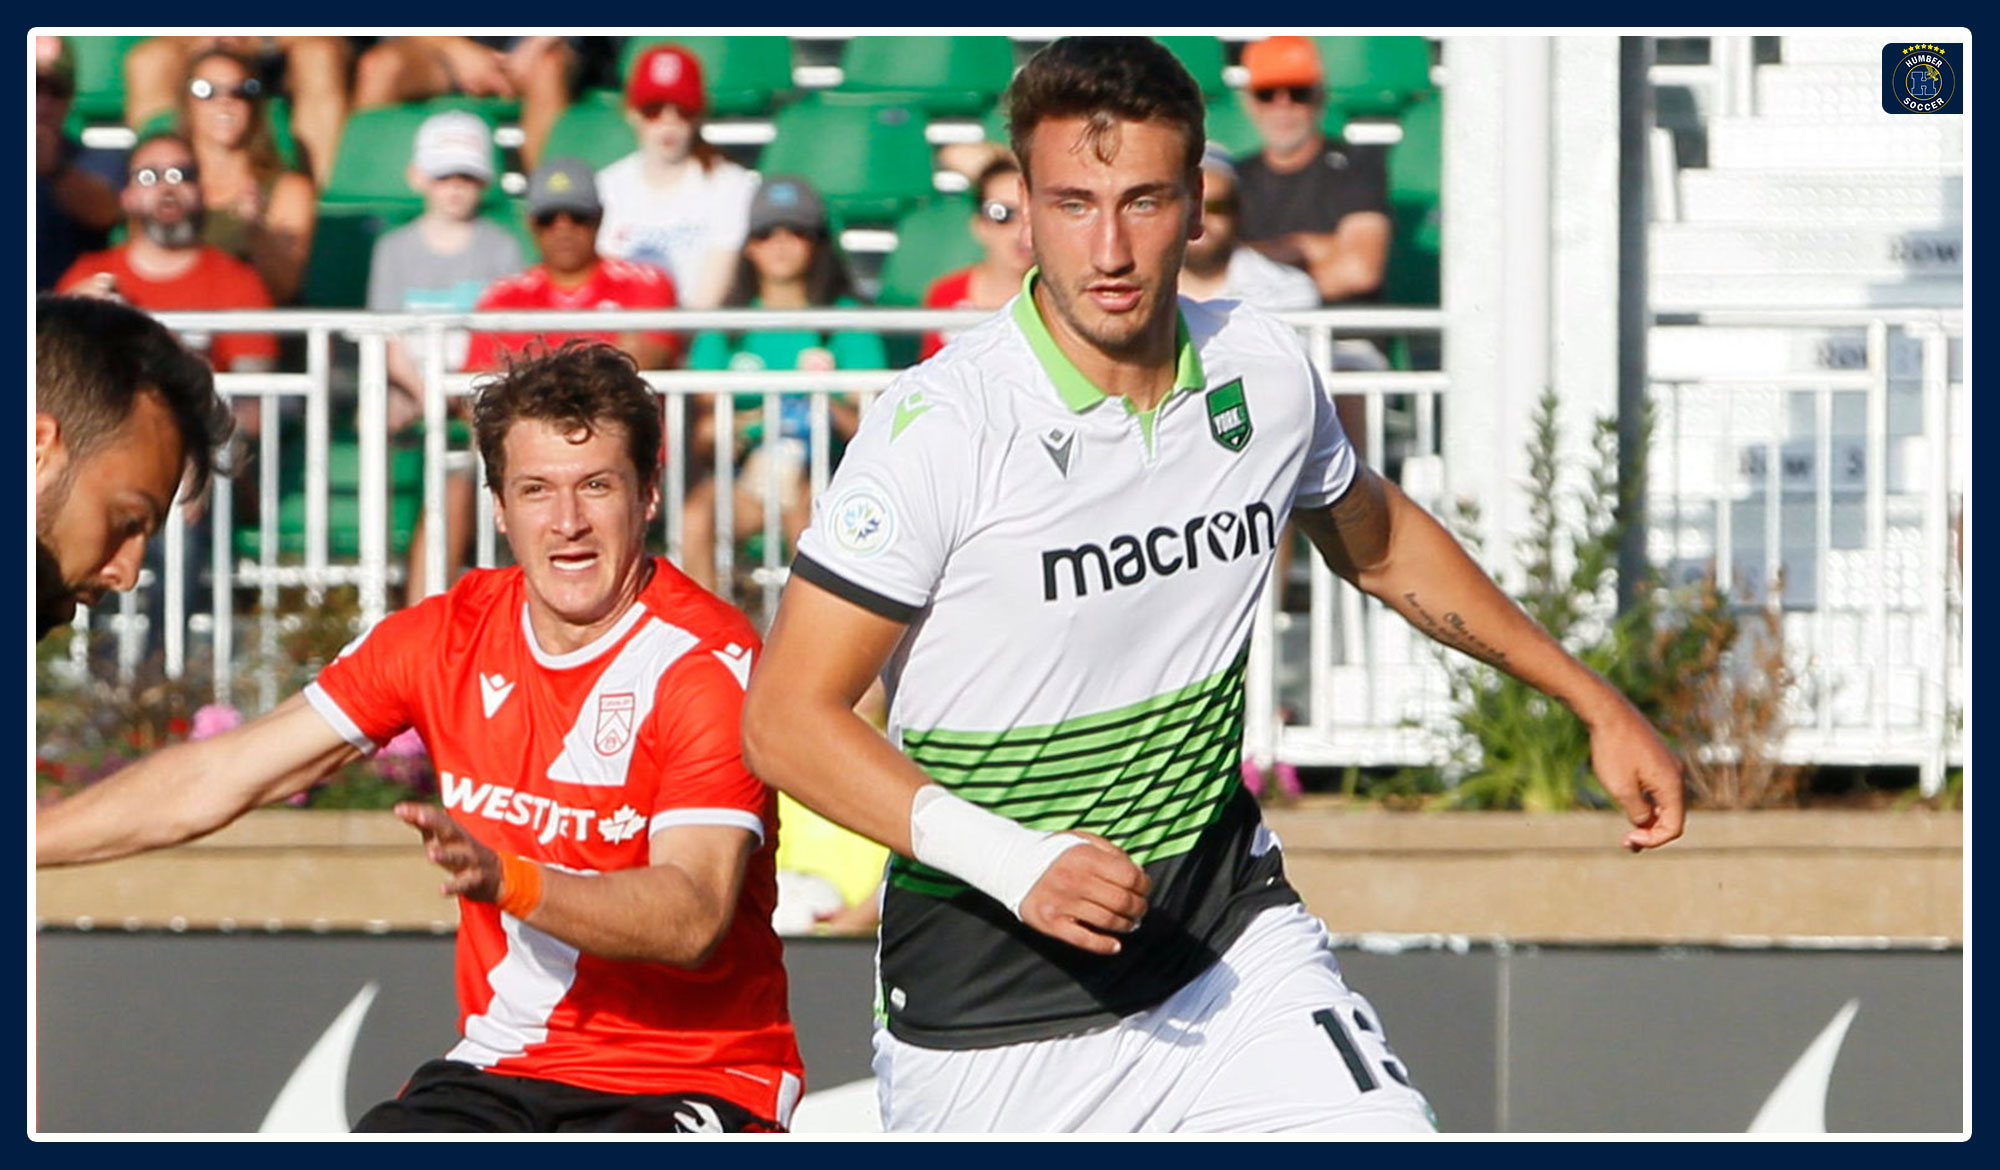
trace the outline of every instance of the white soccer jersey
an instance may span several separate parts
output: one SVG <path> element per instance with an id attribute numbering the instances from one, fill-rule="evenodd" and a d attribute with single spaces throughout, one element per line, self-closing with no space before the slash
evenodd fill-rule
<path id="1" fill-rule="evenodd" d="M 1153 876 L 1153 909 L 1116 959 L 1056 950 L 991 900 L 944 874 L 899 857 L 892 866 L 881 950 L 884 1007 L 898 1037 L 930 1046 L 970 1047 L 1071 1032 L 1158 1002 L 1213 960 L 1259 908 L 1294 898 L 1254 804 L 1240 786 L 1243 663 L 1254 613 L 1290 509 L 1335 500 L 1354 478 L 1356 458 L 1305 350 L 1282 322 L 1230 302 L 1182 302 L 1175 389 L 1149 413 L 1097 392 L 1059 350 L 1033 307 L 1031 273 L 1021 296 L 930 361 L 900 376 L 869 411 L 801 541 L 795 573 L 910 627 L 887 670 L 891 736 L 934 778 L 959 795 L 1039 829 L 1090 829 L 1118 843 Z"/>

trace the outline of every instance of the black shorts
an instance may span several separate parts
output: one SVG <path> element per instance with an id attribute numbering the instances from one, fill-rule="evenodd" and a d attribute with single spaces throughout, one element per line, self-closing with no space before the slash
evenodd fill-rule
<path id="1" fill-rule="evenodd" d="M 352 1128 L 356 1133 L 469 1132 L 534 1133 L 648 1132 L 731 1133 L 785 1132 L 784 1127 L 721 1098 L 701 1093 L 619 1094 L 587 1089 L 552 1081 L 491 1073 L 461 1061 L 433 1060 L 418 1068 L 395 1099 L 371 1108 Z"/>

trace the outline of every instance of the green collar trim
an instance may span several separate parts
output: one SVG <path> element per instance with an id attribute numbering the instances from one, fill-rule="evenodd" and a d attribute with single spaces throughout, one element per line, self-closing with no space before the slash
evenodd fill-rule
<path id="1" fill-rule="evenodd" d="M 1087 411 L 1109 397 L 1088 380 L 1060 348 L 1040 316 L 1033 294 L 1034 282 L 1039 278 L 1039 267 L 1032 267 L 1024 277 L 1021 293 L 1015 302 L 1013 313 L 1033 352 L 1053 383 L 1064 405 L 1074 413 Z M 1177 310 L 1176 329 L 1177 351 L 1175 381 L 1167 398 L 1188 390 L 1201 390 L 1205 385 L 1205 377 L 1197 350 L 1191 341 L 1185 319 Z"/>

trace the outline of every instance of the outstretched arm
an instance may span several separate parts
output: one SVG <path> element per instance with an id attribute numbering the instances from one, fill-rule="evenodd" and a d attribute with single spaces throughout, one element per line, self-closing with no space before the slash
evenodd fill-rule
<path id="1" fill-rule="evenodd" d="M 755 774 L 822 815 L 903 854 L 952 873 L 999 900 L 1033 928 L 1084 949 L 1108 955 L 1119 950 L 1116 934 L 1131 929 L 1145 909 L 1145 873 L 1112 844 L 1086 834 L 1046 834 L 1033 831 L 949 795 L 854 710 L 906 630 L 903 624 L 878 615 L 793 574 L 748 689 L 743 720 L 745 761 Z"/>
<path id="2" fill-rule="evenodd" d="M 706 962 L 731 926 L 748 861 L 757 848 L 757 837 L 746 829 L 718 826 L 682 826 L 660 830 L 650 838 L 651 865 L 599 874 L 573 874 L 498 853 L 469 834 L 438 805 L 407 802 L 396 806 L 395 813 L 422 834 L 427 858 L 446 872 L 442 893 L 495 904 L 534 927 L 594 955 L 610 959 L 660 962 L 691 969 Z"/>
<path id="3" fill-rule="evenodd" d="M 1335 573 L 1391 607 L 1431 638 L 1506 672 L 1565 704 L 1590 730 L 1594 771 L 1608 794 L 1619 804 L 1634 827 L 1622 840 L 1634 852 L 1667 844 L 1681 835 L 1686 808 L 1680 764 L 1639 710 L 1602 677 L 1577 660 L 1494 584 L 1443 526 L 1390 483 L 1363 466 L 1342 498 L 1324 507 L 1295 509 L 1294 518 Z"/>
<path id="4" fill-rule="evenodd" d="M 298 793 L 361 756 L 361 751 L 344 740 L 301 696 L 294 696 L 259 718 L 214 738 L 170 746 L 144 758 L 72 797 L 38 810 L 36 828 L 37 866 L 51 866 L 101 861 L 176 845 L 215 831 L 256 807 Z"/>

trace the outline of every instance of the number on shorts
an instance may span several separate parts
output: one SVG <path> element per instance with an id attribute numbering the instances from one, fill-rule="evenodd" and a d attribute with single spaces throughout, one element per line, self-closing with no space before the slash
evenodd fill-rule
<path id="1" fill-rule="evenodd" d="M 1340 1054 L 1359 1090 L 1365 1093 L 1380 1088 L 1381 1084 L 1337 1012 L 1331 1009 L 1323 1009 L 1314 1013 L 1312 1018 L 1327 1034 Z M 1389 1077 L 1406 1086 L 1411 1085 L 1408 1076 L 1394 1059 L 1383 1059 L 1381 1069 Z M 1356 1012 L 1355 1023 L 1364 1030 L 1373 1031 L 1373 1027 L 1366 1018 Z"/>

